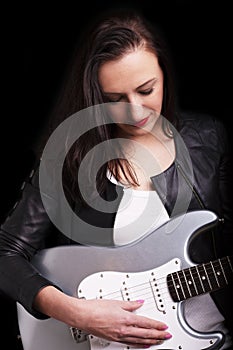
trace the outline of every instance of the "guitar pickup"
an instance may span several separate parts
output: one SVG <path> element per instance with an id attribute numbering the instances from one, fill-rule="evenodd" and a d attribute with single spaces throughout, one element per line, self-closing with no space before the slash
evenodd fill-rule
<path id="1" fill-rule="evenodd" d="M 160 279 L 159 277 L 159 284 L 156 279 L 157 278 L 153 278 L 150 280 L 150 284 L 153 296 L 158 310 L 164 313 L 165 313 L 165 307 L 164 290 L 164 283 L 165 285 L 166 281 L 165 277 L 163 282 L 161 277 Z"/>

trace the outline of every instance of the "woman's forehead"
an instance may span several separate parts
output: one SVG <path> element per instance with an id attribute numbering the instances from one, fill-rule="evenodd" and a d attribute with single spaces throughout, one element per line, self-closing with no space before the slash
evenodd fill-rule
<path id="1" fill-rule="evenodd" d="M 122 89 L 128 86 L 137 88 L 148 82 L 149 82 L 153 79 L 159 78 L 162 72 L 157 59 L 156 55 L 150 52 L 143 50 L 138 50 L 126 54 L 118 60 L 110 61 L 106 62 L 100 67 L 99 74 L 99 81 L 104 91 L 110 93 L 119 92 L 123 92 Z"/>

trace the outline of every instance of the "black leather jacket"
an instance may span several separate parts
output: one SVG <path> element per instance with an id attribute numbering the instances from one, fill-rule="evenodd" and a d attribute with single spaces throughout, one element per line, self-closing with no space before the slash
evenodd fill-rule
<path id="1" fill-rule="evenodd" d="M 219 120 L 205 115 L 187 113 L 182 115 L 179 126 L 179 133 L 175 136 L 176 148 L 176 160 L 163 174 L 152 177 L 151 179 L 170 216 L 173 216 L 188 210 L 210 209 L 217 214 L 220 220 L 217 229 L 199 237 L 194 241 L 190 251 L 191 257 L 197 262 L 209 261 L 214 258 L 232 254 L 233 240 L 231 200 L 229 193 L 230 169 L 230 153 L 226 136 L 226 132 Z M 42 203 L 38 183 L 38 167 L 29 177 L 25 183 L 19 200 L 1 227 L 0 236 L 0 289 L 15 300 L 20 302 L 30 313 L 39 318 L 47 317 L 33 310 L 32 304 L 35 296 L 41 288 L 52 283 L 39 274 L 30 264 L 30 260 L 35 253 L 42 248 L 65 244 L 81 243 L 82 238 L 62 234 L 52 223 L 47 214 Z M 80 219 L 80 232 L 85 232 L 85 239 L 86 243 L 109 245 L 113 244 L 112 231 L 115 213 L 103 213 L 89 207 L 84 207 L 79 205 L 74 208 Z M 229 327 L 232 328 L 232 312 L 229 306 L 231 292 L 230 287 L 213 293 L 212 296 L 220 310 L 228 322 Z M 107 201 L 115 198 L 116 190 L 118 194 L 118 207 L 123 191 L 109 181 L 104 197 Z M 87 229 L 85 221 L 99 227 L 98 233 L 93 237 L 92 232 Z M 59 211 L 59 206 L 51 197 L 51 205 L 54 211 Z M 102 227 L 109 228 L 104 234 L 100 231 Z M 187 148 L 188 153 L 184 152 L 184 144 Z M 190 161 L 186 160 L 190 155 Z"/>

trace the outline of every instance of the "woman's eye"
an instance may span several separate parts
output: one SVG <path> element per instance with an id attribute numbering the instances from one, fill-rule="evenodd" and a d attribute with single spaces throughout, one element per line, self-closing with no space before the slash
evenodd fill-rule
<path id="1" fill-rule="evenodd" d="M 153 92 L 154 88 L 150 88 L 152 89 L 142 91 L 138 92 L 142 95 L 149 95 Z"/>
<path id="2" fill-rule="evenodd" d="M 104 99 L 106 103 L 107 102 L 114 103 L 117 102 L 121 102 L 119 101 L 123 98 L 120 96 L 113 97 L 107 96 L 106 95 Z"/>
<path id="3" fill-rule="evenodd" d="M 111 100 L 109 97 L 109 102 L 116 103 L 116 102 L 120 102 L 121 98 L 121 97 L 117 98 L 113 98 L 115 99 L 111 98 Z"/>

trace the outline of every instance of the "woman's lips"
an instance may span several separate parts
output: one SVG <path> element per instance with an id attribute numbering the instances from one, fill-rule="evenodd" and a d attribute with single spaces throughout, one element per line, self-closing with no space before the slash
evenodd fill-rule
<path id="1" fill-rule="evenodd" d="M 140 127 L 144 126 L 147 122 L 149 118 L 149 116 L 145 118 L 134 124 L 135 127 Z"/>

